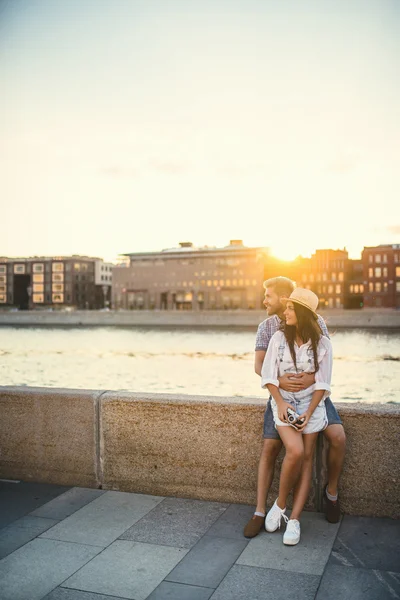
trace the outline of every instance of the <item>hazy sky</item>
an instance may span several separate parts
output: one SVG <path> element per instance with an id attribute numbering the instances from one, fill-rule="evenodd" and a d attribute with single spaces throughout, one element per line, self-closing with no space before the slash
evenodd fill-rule
<path id="1" fill-rule="evenodd" d="M 400 2 L 396 0 L 99 0 L 0 0 L 0 165 L 1 230 L 0 255 L 66 254 L 79 253 L 114 259 L 119 253 L 160 249 L 177 245 L 179 241 L 224 246 L 233 238 L 243 239 L 247 246 L 270 246 L 279 257 L 307 256 L 317 248 L 346 248 L 357 258 L 365 244 L 400 243 Z"/>

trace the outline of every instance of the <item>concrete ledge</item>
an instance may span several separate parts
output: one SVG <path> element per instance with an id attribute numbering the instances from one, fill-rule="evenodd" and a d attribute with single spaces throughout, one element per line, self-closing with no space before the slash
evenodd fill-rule
<path id="1" fill-rule="evenodd" d="M 96 416 L 99 392 L 76 390 L 37 388 L 9 387 L 0 389 L 0 477 L 5 478 L 20 479 L 64 485 L 73 485 L 91 487 L 98 487 L 99 483 L 97 471 L 97 435 L 98 425 Z"/>
<path id="2" fill-rule="evenodd" d="M 264 402 L 257 398 L 249 399 L 112 392 L 100 392 L 29 388 L 0 388 L 0 477 L 82 486 L 230 502 L 255 504 L 258 459 L 261 449 Z M 340 487 L 343 510 L 348 514 L 400 518 L 399 478 L 400 448 L 398 437 L 400 421 L 400 405 L 339 404 L 338 408 L 347 434 L 347 454 Z M 318 446 L 311 492 L 307 509 L 321 510 L 321 492 L 326 481 L 326 443 L 322 437 Z M 270 498 L 271 502 L 276 496 L 279 472 L 278 464 Z"/>
<path id="3" fill-rule="evenodd" d="M 51 326 L 78 327 L 109 326 L 132 327 L 182 327 L 225 328 L 238 327 L 254 329 L 262 321 L 267 317 L 265 310 L 187 311 L 159 311 L 153 310 L 119 311 L 75 311 L 71 312 L 55 311 L 20 311 L 16 312 L 0 310 L 0 325 L 17 326 Z M 360 310 L 324 309 L 321 313 L 330 328 L 341 328 L 400 329 L 400 310 L 390 309 L 364 309 Z"/>

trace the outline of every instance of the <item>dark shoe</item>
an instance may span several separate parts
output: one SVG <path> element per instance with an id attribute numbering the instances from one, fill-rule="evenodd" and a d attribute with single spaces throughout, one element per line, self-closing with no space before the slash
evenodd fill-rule
<path id="1" fill-rule="evenodd" d="M 244 536 L 247 538 L 253 538 L 258 535 L 260 531 L 264 524 L 265 517 L 257 515 L 253 515 L 253 516 L 250 520 L 246 525 L 244 529 Z"/>
<path id="2" fill-rule="evenodd" d="M 341 517 L 339 498 L 335 501 L 331 501 L 327 496 L 326 491 L 326 486 L 325 488 L 324 496 L 325 502 L 325 512 L 327 521 L 331 523 L 338 523 Z"/>

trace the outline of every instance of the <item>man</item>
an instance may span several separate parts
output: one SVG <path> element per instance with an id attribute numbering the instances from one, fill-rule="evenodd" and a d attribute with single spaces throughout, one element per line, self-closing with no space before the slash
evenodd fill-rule
<path id="1" fill-rule="evenodd" d="M 264 441 L 259 463 L 257 486 L 257 503 L 256 510 L 253 516 L 244 528 L 244 535 L 248 538 L 255 537 L 260 531 L 265 521 L 267 495 L 273 479 L 275 463 L 277 457 L 282 447 L 282 442 L 276 429 L 275 429 L 270 400 L 268 401 L 264 417 Z M 341 420 L 330 398 L 325 401 L 328 419 L 328 425 L 323 433 L 329 442 L 328 463 L 328 483 L 324 491 L 326 514 L 327 520 L 332 523 L 337 523 L 340 518 L 340 509 L 338 497 L 338 482 L 342 469 L 345 452 L 345 434 Z M 284 306 L 281 301 L 281 297 L 289 297 L 295 287 L 294 283 L 289 279 L 284 277 L 275 277 L 264 282 L 265 293 L 263 303 L 267 311 L 268 318 L 259 325 L 256 338 L 255 359 L 255 371 L 260 377 L 263 362 L 272 335 L 283 326 L 283 316 Z M 311 373 L 285 375 L 279 378 L 279 386 L 286 391 L 294 392 L 305 389 L 315 382 L 315 375 Z M 328 330 L 322 317 L 318 315 L 318 321 L 323 335 L 329 337 Z"/>

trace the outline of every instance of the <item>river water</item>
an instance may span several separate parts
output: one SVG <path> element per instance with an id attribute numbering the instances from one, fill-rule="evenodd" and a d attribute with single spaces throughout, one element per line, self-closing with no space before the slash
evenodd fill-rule
<path id="1" fill-rule="evenodd" d="M 175 393 L 220 396 L 259 397 L 266 398 L 267 392 L 261 389 L 260 380 L 253 369 L 255 332 L 246 330 L 179 329 L 175 330 L 101 327 L 95 328 L 22 328 L 0 327 L 0 385 L 36 386 Z M 400 332 L 361 330 L 339 330 L 331 335 L 334 353 L 332 397 L 335 402 L 400 402 Z"/>

